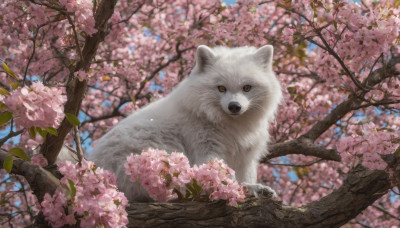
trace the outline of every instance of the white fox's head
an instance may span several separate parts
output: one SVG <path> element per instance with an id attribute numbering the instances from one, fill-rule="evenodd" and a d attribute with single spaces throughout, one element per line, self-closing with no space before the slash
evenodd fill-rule
<path id="1" fill-rule="evenodd" d="M 186 105 L 200 116 L 205 114 L 209 120 L 216 123 L 224 119 L 241 118 L 252 118 L 256 115 L 261 115 L 269 120 L 268 121 L 272 120 L 282 97 L 282 93 L 280 84 L 272 70 L 273 47 L 269 44 L 258 49 L 251 47 L 240 47 L 236 48 L 216 47 L 212 49 L 206 46 L 202 45 L 198 47 L 196 55 L 196 64 L 190 76 L 185 83 L 189 83 L 187 94 L 190 92 L 190 97 L 183 98 Z"/>

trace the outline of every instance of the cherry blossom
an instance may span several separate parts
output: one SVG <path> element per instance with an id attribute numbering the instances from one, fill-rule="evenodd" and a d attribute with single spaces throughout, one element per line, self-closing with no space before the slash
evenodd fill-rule
<path id="1" fill-rule="evenodd" d="M 169 155 L 166 151 L 149 148 L 151 149 L 143 151 L 140 155 L 132 155 L 128 156 L 127 161 L 124 165 L 126 169 L 126 174 L 130 176 L 130 181 L 140 183 L 148 192 L 151 197 L 158 201 L 165 201 L 184 196 L 187 185 L 193 185 L 202 189 L 198 192 L 191 192 L 192 196 L 207 196 L 211 201 L 220 199 L 225 200 L 229 200 L 228 204 L 232 206 L 244 201 L 245 195 L 243 187 L 239 185 L 235 178 L 235 172 L 231 169 L 221 160 L 216 159 L 200 166 L 195 165 L 191 168 L 187 157 L 181 153 L 174 152 Z M 180 192 L 181 196 L 177 195 L 176 191 Z"/>
<path id="2" fill-rule="evenodd" d="M 285 1 L 237 0 L 234 4 L 228 5 L 218 0 L 204 1 L 199 0 L 119 1 L 107 25 L 110 30 L 90 62 L 90 70 L 76 68 L 87 40 L 96 34 L 95 16 L 101 1 L 79 0 L 39 1 L 4 1 L 0 2 L 0 60 L 5 62 L 17 77 L 13 78 L 0 68 L 0 115 L 8 111 L 14 118 L 0 127 L 4 132 L 2 149 L 22 148 L 36 164 L 45 165 L 39 154 L 40 146 L 47 141 L 41 137 L 31 138 L 28 129 L 32 127 L 57 127 L 64 117 L 65 89 L 75 78 L 89 85 L 80 109 L 80 132 L 85 150 L 89 151 L 97 139 L 130 113 L 168 94 L 190 71 L 195 63 L 195 50 L 198 45 L 252 46 L 259 47 L 271 43 L 274 47 L 274 70 L 282 85 L 284 98 L 275 122 L 271 126 L 271 145 L 287 142 L 305 136 L 328 116 L 336 113 L 340 118 L 310 141 L 321 148 L 337 151 L 342 158 L 341 162 L 322 159 L 318 157 L 293 154 L 274 158 L 259 166 L 259 181 L 271 186 L 285 205 L 300 206 L 327 196 L 341 185 L 351 169 L 360 164 L 372 169 L 394 174 L 381 157 L 395 153 L 399 145 L 400 73 L 399 55 L 400 15 L 398 1 L 333 1 L 329 0 Z M 0 219 L 0 226 L 29 226 L 36 212 L 30 210 L 37 201 L 23 178 L 12 176 L 1 170 L 0 191 L 6 195 L 5 207 L 0 207 L 0 213 L 14 216 Z M 187 169 L 186 159 L 179 154 L 151 151 L 172 164 L 165 172 L 165 163 L 155 159 L 148 168 L 170 174 L 181 172 L 166 188 L 164 176 L 152 176 L 155 186 L 153 192 L 162 201 L 178 196 L 172 194 L 173 185 L 180 186 L 181 192 L 193 172 L 211 166 L 215 177 L 223 178 L 234 175 L 217 161 Z M 396 227 L 400 200 L 395 182 L 392 189 L 345 226 Z M 44 210 L 59 212 L 48 219 L 58 225 L 79 222 L 73 215 L 61 214 L 60 203 L 73 199 L 64 197 L 69 191 L 63 187 L 54 196 L 47 196 Z M 240 187 L 232 182 L 233 189 L 217 181 L 223 193 L 208 192 L 211 199 L 225 199 L 235 188 L 241 193 Z M 69 169 L 69 178 L 79 190 L 78 172 Z M 352 108 L 345 113 L 340 113 L 337 109 L 342 103 Z M 64 143 L 75 146 L 73 136 L 68 134 Z M 216 181 L 204 177 L 205 185 L 209 186 Z M 25 190 L 14 194 L 21 182 Z M 63 171 L 75 165 L 60 165 Z M 92 216 L 80 224 L 91 224 Z M 21 205 L 20 210 L 15 210 L 12 205 Z M 9 84 L 19 82 L 15 89 Z M 127 166 L 132 174 L 134 166 Z M 26 202 L 22 192 L 28 195 Z M 142 158 L 143 163 L 151 160 Z M 69 183 L 63 181 L 69 190 Z"/>
<path id="3" fill-rule="evenodd" d="M 90 227 L 101 226 L 108 227 L 125 226 L 128 222 L 127 215 L 125 208 L 128 204 L 127 200 L 123 193 L 118 192 L 116 185 L 116 178 L 112 173 L 97 167 L 90 161 L 82 160 L 82 165 L 72 163 L 68 161 L 64 163 L 58 163 L 59 170 L 64 177 L 61 179 L 62 187 L 59 187 L 53 195 L 46 194 L 44 200 L 41 204 L 43 213 L 46 220 L 53 227 L 61 227 L 64 225 L 73 225 L 79 223 L 81 227 Z"/>
<path id="4" fill-rule="evenodd" d="M 29 87 L 25 86 L 11 92 L 10 95 L 5 97 L 3 101 L 9 111 L 13 113 L 14 119 L 17 125 L 25 128 L 36 127 L 46 128 L 49 127 L 57 127 L 64 117 L 63 108 L 63 101 L 62 90 L 54 87 L 46 87 L 40 82 L 35 82 Z"/>

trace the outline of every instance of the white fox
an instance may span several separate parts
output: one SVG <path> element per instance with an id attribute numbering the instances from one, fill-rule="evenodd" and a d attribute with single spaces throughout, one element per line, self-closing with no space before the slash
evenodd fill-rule
<path id="1" fill-rule="evenodd" d="M 251 194 L 256 194 L 263 191 L 269 194 L 275 193 L 268 187 L 257 183 L 257 168 L 259 159 L 267 154 L 267 145 L 269 138 L 269 123 L 273 120 L 282 96 L 281 86 L 272 70 L 273 48 L 269 44 L 258 49 L 251 47 L 240 47 L 236 48 L 218 47 L 212 48 L 202 45 L 197 48 L 196 59 L 196 64 L 189 77 L 184 80 L 167 96 L 142 108 L 121 121 L 98 141 L 93 152 L 88 156 L 95 164 L 116 174 L 119 188 L 123 191 L 129 200 L 140 201 L 146 201 L 151 200 L 144 189 L 137 183 L 131 182 L 125 173 L 124 164 L 128 155 L 132 153 L 138 153 L 151 147 L 165 150 L 170 153 L 175 151 L 184 153 L 192 164 L 201 164 L 216 158 L 223 159 L 236 173 L 236 177 L 239 182 L 246 186 Z"/>

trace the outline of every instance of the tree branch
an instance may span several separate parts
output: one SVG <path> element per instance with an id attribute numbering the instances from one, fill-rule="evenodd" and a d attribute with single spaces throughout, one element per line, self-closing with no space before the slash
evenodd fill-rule
<path id="1" fill-rule="evenodd" d="M 70 72 L 69 81 L 66 88 L 67 90 L 67 101 L 64 107 L 65 113 L 70 113 L 78 116 L 82 101 L 87 89 L 87 80 L 80 81 L 72 74 L 82 69 L 86 71 L 88 70 L 97 50 L 99 43 L 103 41 L 105 37 L 109 32 L 107 23 L 108 19 L 112 16 L 117 0 L 102 0 L 95 14 L 95 27 L 98 31 L 91 36 L 86 36 L 85 44 L 82 53 L 83 58 L 78 62 L 73 72 Z M 41 149 L 41 153 L 45 156 L 50 164 L 54 164 L 63 144 L 65 138 L 72 128 L 72 125 L 64 118 L 58 130 L 58 136 L 50 135 L 48 136 Z"/>
<path id="2" fill-rule="evenodd" d="M 1 146 L 11 138 L 12 138 L 19 135 L 23 133 L 25 131 L 22 129 L 20 130 L 15 132 L 12 130 L 10 131 L 8 135 L 1 139 L 0 140 L 0 146 Z"/>
<path id="3" fill-rule="evenodd" d="M 230 207 L 223 201 L 208 203 L 197 202 L 185 203 L 131 203 L 127 211 L 130 222 L 129 227 L 210 227 L 329 227 L 339 227 L 352 219 L 385 194 L 391 188 L 389 176 L 385 171 L 371 170 L 359 165 L 350 171 L 342 186 L 325 197 L 301 207 L 285 206 L 280 202 L 265 198 L 250 198 L 238 208 Z M 24 176 L 27 180 L 35 194 L 41 202 L 46 191 L 52 193 L 59 184 L 58 180 L 49 172 L 38 166 L 26 161 L 15 158 L 12 173 Z M 390 160 L 390 167 L 396 167 L 400 166 L 398 157 L 392 156 Z M 0 151 L 0 163 L 9 155 L 6 151 Z"/>
<path id="4" fill-rule="evenodd" d="M 130 223 L 128 227 L 245 227 L 339 227 L 353 218 L 387 192 L 390 187 L 388 176 L 384 171 L 372 171 L 360 165 L 351 170 L 351 171 L 341 187 L 322 199 L 301 207 L 285 206 L 280 202 L 269 199 L 261 198 L 252 198 L 248 200 L 239 208 L 227 207 L 224 202 L 206 203 L 131 203 L 128 211 Z"/>
<path id="5" fill-rule="evenodd" d="M 270 146 L 269 149 L 270 153 L 260 161 L 264 163 L 272 158 L 283 156 L 290 154 L 300 154 L 310 156 L 318 157 L 326 160 L 341 161 L 341 157 L 338 152 L 334 149 L 326 149 L 320 146 L 315 145 L 312 140 L 304 137 L 301 137 L 287 142 L 275 144 Z"/>
<path id="6" fill-rule="evenodd" d="M 351 111 L 359 109 L 363 101 L 364 101 L 363 96 L 369 91 L 361 91 L 361 93 L 357 96 L 353 94 L 345 101 L 338 105 L 323 119 L 319 121 L 306 133 L 302 136 L 310 139 L 314 141 L 334 124 L 348 113 Z M 380 83 L 387 78 L 392 77 L 400 73 L 396 71 L 395 66 L 396 64 L 400 63 L 400 55 L 395 57 L 394 57 L 384 66 L 372 72 L 361 84 L 365 87 L 371 88 Z"/>
<path id="7" fill-rule="evenodd" d="M 334 124 L 342 118 L 348 113 L 363 107 L 367 107 L 367 105 L 361 105 L 365 101 L 362 97 L 365 95 L 366 91 L 364 91 L 358 96 L 352 95 L 346 100 L 338 105 L 323 119 L 316 122 L 312 128 L 308 132 L 296 139 L 287 142 L 271 145 L 269 148 L 270 153 L 260 161 L 265 163 L 269 159 L 290 154 L 300 154 L 318 157 L 326 160 L 341 161 L 341 158 L 338 152 L 334 149 L 325 149 L 312 143 Z M 366 79 L 362 83 L 364 87 L 368 87 L 370 88 L 380 83 L 387 78 L 400 74 L 395 67 L 396 64 L 400 63 L 400 55 L 395 57 L 394 57 L 384 66 L 370 73 Z"/>
<path id="8" fill-rule="evenodd" d="M 190 50 L 194 48 L 194 46 L 189 47 L 181 50 L 180 48 L 179 50 L 180 42 L 177 42 L 175 46 L 176 55 L 174 56 L 165 63 L 158 66 L 145 80 L 141 81 L 139 89 L 137 91 L 134 96 L 135 100 L 138 100 L 140 95 L 142 91 L 145 87 L 147 83 L 153 79 L 160 71 L 172 63 L 177 61 L 181 58 L 183 53 Z"/>
<path id="9" fill-rule="evenodd" d="M 59 181 L 52 173 L 37 165 L 27 161 L 14 157 L 12 170 L 11 171 L 12 174 L 16 174 L 25 177 L 34 193 L 38 198 L 39 202 L 41 202 L 46 192 L 51 194 L 55 192 L 56 188 L 60 185 Z M 3 164 L 4 160 L 10 154 L 2 149 L 0 149 L 0 164 Z"/>

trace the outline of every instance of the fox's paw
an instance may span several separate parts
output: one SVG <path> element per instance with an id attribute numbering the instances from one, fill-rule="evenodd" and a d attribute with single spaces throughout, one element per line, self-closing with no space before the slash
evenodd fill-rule
<path id="1" fill-rule="evenodd" d="M 243 186 L 248 190 L 247 195 L 248 196 L 253 196 L 258 197 L 259 195 L 270 198 L 274 198 L 278 196 L 277 195 L 275 191 L 269 187 L 265 185 L 259 184 L 254 184 L 242 183 Z"/>

